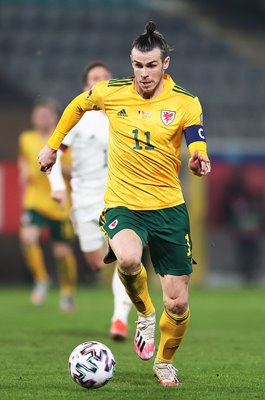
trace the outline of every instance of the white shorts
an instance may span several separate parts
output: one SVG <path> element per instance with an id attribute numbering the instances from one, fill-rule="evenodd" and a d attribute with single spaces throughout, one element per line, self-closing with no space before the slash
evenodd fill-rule
<path id="1" fill-rule="evenodd" d="M 87 212 L 83 209 L 79 209 L 81 210 L 76 210 L 72 212 L 72 221 L 74 228 L 76 234 L 77 234 L 82 252 L 89 252 L 97 250 L 104 246 L 105 241 L 103 232 L 99 229 L 98 218 L 91 218 L 87 217 Z"/>

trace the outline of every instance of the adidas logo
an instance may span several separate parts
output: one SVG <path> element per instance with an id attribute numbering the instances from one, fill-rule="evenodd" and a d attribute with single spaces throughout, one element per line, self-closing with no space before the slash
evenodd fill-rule
<path id="1" fill-rule="evenodd" d="M 125 109 L 121 109 L 117 114 L 117 116 L 126 117 L 128 116 Z"/>

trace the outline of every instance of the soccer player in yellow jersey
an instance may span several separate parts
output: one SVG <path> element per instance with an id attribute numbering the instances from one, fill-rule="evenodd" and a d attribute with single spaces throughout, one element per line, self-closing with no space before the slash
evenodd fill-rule
<path id="1" fill-rule="evenodd" d="M 58 108 L 56 102 L 51 99 L 45 99 L 38 101 L 33 108 L 31 117 L 33 129 L 31 130 L 22 132 L 19 138 L 19 168 L 23 194 L 23 211 L 21 219 L 20 238 L 21 245 L 26 263 L 33 275 L 34 283 L 34 288 L 31 297 L 33 304 L 41 304 L 44 300 L 46 296 L 49 284 L 49 279 L 40 242 L 40 237 L 43 227 L 47 227 L 50 232 L 52 243 L 52 249 L 57 264 L 60 283 L 61 298 L 60 302 L 60 306 L 63 311 L 72 311 L 74 307 L 73 294 L 76 278 L 76 263 L 70 243 L 73 237 L 73 233 L 70 220 L 69 221 L 70 203 L 68 199 L 62 207 L 55 201 L 50 198 L 50 188 L 48 178 L 38 170 L 36 159 L 38 153 L 54 129 L 58 120 Z"/>
<path id="2" fill-rule="evenodd" d="M 108 236 L 110 245 L 118 261 L 120 278 L 138 312 L 138 317 L 134 345 L 137 354 L 144 360 L 150 359 L 155 353 L 155 309 L 148 292 L 146 271 L 141 262 L 142 251 L 147 241 L 155 271 L 160 277 L 163 294 L 164 308 L 159 324 L 160 332 L 160 340 L 154 364 L 153 371 L 162 386 L 179 386 L 180 382 L 176 369 L 172 364 L 174 355 L 182 340 L 189 322 L 190 314 L 188 302 L 188 285 L 192 268 L 192 245 L 190 235 L 189 220 L 178 176 L 180 165 L 179 158 L 182 138 L 184 134 L 190 152 L 189 167 L 194 174 L 201 176 L 210 172 L 210 162 L 207 155 L 205 136 L 202 124 L 202 110 L 198 98 L 176 84 L 165 72 L 170 63 L 169 48 L 162 34 L 156 31 L 154 22 L 149 22 L 144 32 L 133 43 L 131 54 L 131 61 L 135 77 L 120 79 L 114 79 L 96 84 L 92 90 L 75 98 L 66 109 L 53 134 L 39 155 L 40 169 L 49 173 L 56 159 L 56 152 L 65 135 L 87 110 L 103 109 L 109 117 L 110 123 L 108 186 L 105 195 L 105 208 L 100 219 L 102 228 Z"/>

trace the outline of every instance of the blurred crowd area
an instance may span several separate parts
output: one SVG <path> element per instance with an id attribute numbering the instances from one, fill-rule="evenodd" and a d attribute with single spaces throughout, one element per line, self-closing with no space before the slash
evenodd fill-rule
<path id="1" fill-rule="evenodd" d="M 194 257 L 198 263 L 194 272 L 194 284 L 223 285 L 246 284 L 265 284 L 265 246 L 264 223 L 265 189 L 264 179 L 265 173 L 265 55 L 264 51 L 265 35 L 265 0 L 233 0 L 220 2 L 213 0 L 166 0 L 162 1 L 148 0 L 77 0 L 73 1 L 47 0 L 0 0 L 0 133 L 1 137 L 0 158 L 0 227 L 1 283 L 21 283 L 30 281 L 21 256 L 17 237 L 21 207 L 21 195 L 18 181 L 17 164 L 17 151 L 18 135 L 30 126 L 30 114 L 34 102 L 43 97 L 53 97 L 59 101 L 62 109 L 74 97 L 82 91 L 82 75 L 87 65 L 95 61 L 102 61 L 110 66 L 114 77 L 123 77 L 132 75 L 129 57 L 132 40 L 142 32 L 147 21 L 154 20 L 173 49 L 169 72 L 177 83 L 199 96 L 204 112 L 205 129 L 207 133 L 209 154 L 212 161 L 212 173 L 207 180 L 203 181 L 190 175 L 186 169 L 188 155 L 184 147 L 182 159 L 183 163 L 182 179 L 185 197 L 189 206 L 194 246 Z M 93 283 L 97 278 L 86 268 L 76 242 L 75 248 L 80 266 L 80 282 Z M 44 248 L 48 239 L 44 234 Z"/>

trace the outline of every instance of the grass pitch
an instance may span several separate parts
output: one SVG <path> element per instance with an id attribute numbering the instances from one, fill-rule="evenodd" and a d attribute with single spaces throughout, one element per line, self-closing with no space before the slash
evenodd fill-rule
<path id="1" fill-rule="evenodd" d="M 108 332 L 112 310 L 112 296 L 110 290 L 87 288 L 78 288 L 77 295 L 78 309 L 76 313 L 65 315 L 58 310 L 58 293 L 55 289 L 51 291 L 45 305 L 35 308 L 29 303 L 30 289 L 0 289 L 0 400 L 7 400 L 60 400 L 80 400 L 84 399 L 107 400 L 165 400 L 171 400 L 175 398 L 183 400 L 240 400 L 265 399 L 265 315 L 264 290 L 235 289 L 231 290 L 205 290 L 191 289 L 190 297 L 191 309 L 191 323 L 183 343 L 179 350 L 175 359 L 175 364 L 179 371 L 183 384 L 182 388 L 161 387 L 154 378 L 152 372 L 152 360 L 144 362 L 137 358 L 133 348 L 134 322 L 137 315 L 133 309 L 130 316 L 129 339 L 124 343 L 115 343 L 110 340 Z M 116 373 L 112 381 L 104 387 L 94 390 L 87 390 L 80 387 L 70 378 L 67 369 L 67 362 L 70 353 L 75 346 L 86 340 L 98 340 L 110 347 L 117 361 Z M 159 315 L 162 310 L 160 289 L 155 289 L 151 292 Z"/>

